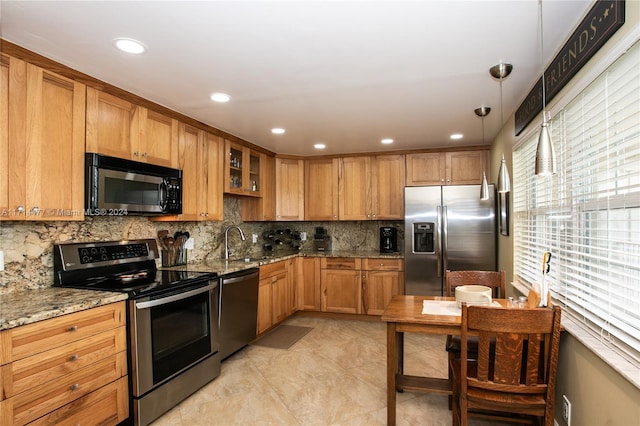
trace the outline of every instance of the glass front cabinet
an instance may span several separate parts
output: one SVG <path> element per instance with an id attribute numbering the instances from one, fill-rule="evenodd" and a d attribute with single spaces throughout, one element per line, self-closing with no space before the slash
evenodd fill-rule
<path id="1" fill-rule="evenodd" d="M 262 196 L 261 173 L 261 154 L 239 144 L 226 140 L 225 143 L 227 157 L 225 164 L 225 177 L 224 192 L 232 194 L 258 197 Z"/>

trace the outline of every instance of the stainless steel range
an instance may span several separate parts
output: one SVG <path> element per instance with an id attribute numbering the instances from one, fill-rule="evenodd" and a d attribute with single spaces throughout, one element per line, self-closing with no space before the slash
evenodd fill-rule
<path id="1" fill-rule="evenodd" d="M 54 285 L 93 290 L 124 292 L 128 294 L 128 337 L 129 375 L 132 419 L 137 426 L 148 424 L 220 374 L 220 362 L 218 319 L 219 311 L 219 280 L 217 274 L 184 270 L 157 270 L 155 259 L 159 257 L 155 239 L 143 240 L 58 244 L 54 246 Z"/>

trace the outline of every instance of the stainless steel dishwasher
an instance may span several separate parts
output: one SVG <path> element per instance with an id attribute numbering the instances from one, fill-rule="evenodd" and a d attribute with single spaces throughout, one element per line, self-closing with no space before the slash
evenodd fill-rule
<path id="1" fill-rule="evenodd" d="M 219 328 L 221 358 L 224 359 L 241 349 L 256 338 L 258 295 L 259 268 L 252 268 L 220 276 L 220 295 Z"/>

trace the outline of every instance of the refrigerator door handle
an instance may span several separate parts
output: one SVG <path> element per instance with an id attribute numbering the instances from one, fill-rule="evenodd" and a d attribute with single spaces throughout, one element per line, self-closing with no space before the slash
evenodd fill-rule
<path id="1" fill-rule="evenodd" d="M 447 207 L 443 205 L 442 210 L 442 228 L 443 235 L 442 242 L 443 246 L 442 250 L 443 266 L 443 271 L 446 271 L 448 267 L 448 258 L 447 254 L 448 248 L 448 226 Z"/>
<path id="2" fill-rule="evenodd" d="M 437 217 L 436 236 L 435 241 L 436 239 L 436 248 L 437 270 L 437 277 L 442 277 L 442 250 L 441 237 L 440 233 L 442 229 L 442 212 L 443 206 L 437 206 Z"/>

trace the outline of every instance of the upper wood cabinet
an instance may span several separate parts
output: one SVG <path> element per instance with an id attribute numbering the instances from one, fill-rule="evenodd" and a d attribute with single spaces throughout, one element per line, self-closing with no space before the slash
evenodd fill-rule
<path id="1" fill-rule="evenodd" d="M 488 160 L 488 150 L 474 150 L 472 151 L 461 151 L 406 154 L 406 186 L 449 185 L 472 184 L 481 184 L 483 171 L 487 173 L 487 179 L 489 179 Z"/>
<path id="2" fill-rule="evenodd" d="M 0 63 L 0 104 L 2 108 L 0 114 L 0 167 L 0 220 L 82 220 L 84 216 L 84 176 L 85 86 L 51 72 L 3 54 Z"/>
<path id="3" fill-rule="evenodd" d="M 222 187 L 224 142 L 222 138 L 180 122 L 179 126 L 178 159 L 178 168 L 183 171 L 182 215 L 154 217 L 150 220 L 161 221 L 215 221 L 223 219 L 223 206 Z"/>
<path id="4" fill-rule="evenodd" d="M 260 177 L 262 184 L 261 197 L 241 197 L 240 202 L 240 213 L 243 221 L 275 221 L 276 191 L 275 162 L 275 157 L 265 155 L 261 153 L 260 162 Z"/>
<path id="5" fill-rule="evenodd" d="M 232 194 L 258 197 L 262 196 L 263 183 L 260 176 L 261 168 L 261 155 L 247 147 L 225 140 L 225 148 L 226 156 L 224 174 L 225 178 L 224 187 L 224 192 Z"/>
<path id="6" fill-rule="evenodd" d="M 344 220 L 367 220 L 400 219 L 404 218 L 404 209 L 403 192 L 405 177 L 404 155 L 390 155 L 386 156 L 364 157 L 343 157 L 340 162 L 339 185 L 339 219 Z"/>
<path id="7" fill-rule="evenodd" d="M 146 108 L 138 106 L 127 101 L 92 88 L 87 88 L 87 101 L 86 110 L 87 114 L 86 131 L 86 151 L 99 153 L 105 155 L 145 162 L 168 167 L 176 167 L 177 163 L 178 121 Z"/>
<path id="8" fill-rule="evenodd" d="M 304 220 L 304 160 L 276 158 L 276 220 L 280 221 L 295 220 Z"/>
<path id="9" fill-rule="evenodd" d="M 327 159 L 311 159 L 305 161 L 305 187 L 304 191 L 305 207 L 305 220 L 311 220 L 327 221 L 339 219 L 339 165 L 340 161 L 337 157 Z"/>

